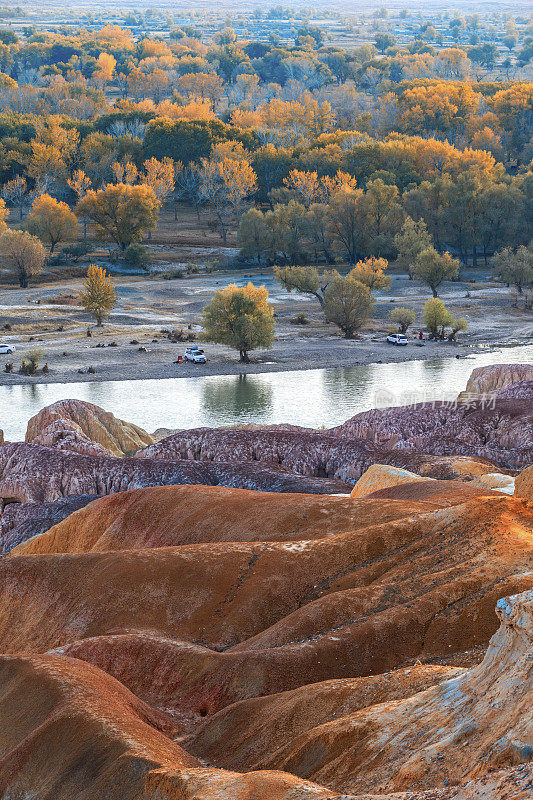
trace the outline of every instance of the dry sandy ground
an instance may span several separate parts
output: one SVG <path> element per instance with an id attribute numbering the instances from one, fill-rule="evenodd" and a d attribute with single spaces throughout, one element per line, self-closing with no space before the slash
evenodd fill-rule
<path id="1" fill-rule="evenodd" d="M 325 323 L 318 304 L 313 298 L 288 293 L 274 281 L 271 271 L 265 269 L 238 273 L 217 273 L 164 281 L 155 275 L 116 277 L 119 303 L 103 328 L 95 329 L 90 319 L 75 303 L 82 282 L 73 280 L 23 290 L 10 288 L 0 288 L 0 328 L 7 323 L 12 329 L 0 331 L 0 341 L 15 345 L 14 356 L 0 356 L 0 364 L 13 360 L 16 370 L 23 355 L 32 347 L 42 348 L 50 370 L 47 374 L 28 376 L 0 372 L 0 384 L 68 382 L 181 377 L 196 375 L 233 374 L 317 368 L 467 355 L 483 347 L 532 342 L 533 337 L 533 314 L 513 308 L 510 290 L 489 282 L 483 271 L 466 273 L 466 281 L 447 284 L 442 291 L 442 298 L 454 313 L 468 317 L 469 329 L 456 344 L 428 342 L 425 347 L 418 346 L 415 336 L 421 326 L 422 308 L 429 295 L 426 287 L 407 280 L 405 276 L 394 276 L 391 291 L 377 296 L 374 320 L 356 341 L 342 339 L 335 327 Z M 201 335 L 201 310 L 216 290 L 232 282 L 245 283 L 250 279 L 267 285 L 276 316 L 276 342 L 271 350 L 254 352 L 254 362 L 248 365 L 239 364 L 236 352 L 221 345 L 203 344 L 208 358 L 207 365 L 180 365 L 174 362 L 185 351 L 186 343 L 172 344 L 163 331 L 179 329 Z M 418 313 L 412 339 L 407 347 L 395 347 L 385 342 L 389 313 L 394 304 L 413 306 Z M 307 326 L 295 325 L 289 321 L 301 310 L 311 319 Z M 66 305 L 53 305 L 49 300 L 59 295 L 70 296 Z M 89 327 L 93 333 L 89 339 L 86 333 Z M 85 372 L 92 366 L 96 373 Z"/>

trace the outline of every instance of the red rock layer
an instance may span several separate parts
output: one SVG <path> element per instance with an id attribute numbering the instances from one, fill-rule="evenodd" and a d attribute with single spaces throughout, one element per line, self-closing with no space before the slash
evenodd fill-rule
<path id="1" fill-rule="evenodd" d="M 320 538 L 349 530 L 357 530 L 379 522 L 383 523 L 431 509 L 433 504 L 365 499 L 356 502 L 347 497 L 260 492 L 222 487 L 199 486 L 163 486 L 118 493 L 102 497 L 53 527 L 46 533 L 17 549 L 17 554 L 48 553 L 102 552 L 113 550 L 151 548 L 208 542 L 283 541 Z M 459 483 L 465 494 L 457 494 L 457 501 L 487 493 Z"/>
<path id="2" fill-rule="evenodd" d="M 233 653 L 257 653 L 261 671 L 276 671 L 279 690 L 336 677 L 351 677 L 385 671 L 418 657 L 429 658 L 451 654 L 485 643 L 498 625 L 493 611 L 499 597 L 533 586 L 532 509 L 528 502 L 496 495 L 472 500 L 465 504 L 318 538 L 289 541 L 215 542 L 149 549 L 60 555 L 14 556 L 0 560 L 0 649 L 7 652 L 47 650 L 86 638 L 119 634 L 140 634 L 188 641 L 201 646 Z M 263 682 L 271 692 L 275 682 L 268 674 Z M 262 656 L 274 650 L 281 661 Z M 166 694 L 160 705 L 170 704 Z"/>
<path id="3" fill-rule="evenodd" d="M 78 796 L 90 800 L 124 800 L 155 799 L 158 786 L 160 800 L 253 800 L 261 795 L 275 800 L 335 798 L 337 794 L 284 773 L 268 772 L 246 775 L 205 768 L 170 738 L 176 731 L 175 725 L 167 716 L 148 707 L 112 678 L 89 664 L 73 659 L 49 655 L 0 658 L 0 795 L 5 798 L 26 797 L 68 800 Z"/>
<path id="4" fill-rule="evenodd" d="M 223 736 L 224 717 L 237 716 L 243 723 L 239 729 L 242 738 L 246 725 L 253 729 L 263 721 L 263 741 L 273 747 L 261 763 L 266 769 L 275 766 L 315 780 L 343 792 L 356 793 L 372 789 L 377 793 L 430 790 L 434 787 L 469 783 L 465 789 L 457 790 L 453 797 L 502 797 L 494 792 L 481 793 L 479 786 L 494 781 L 491 772 L 523 764 L 522 781 L 515 788 L 517 797 L 531 785 L 533 740 L 533 673 L 531 667 L 533 648 L 533 591 L 503 599 L 498 604 L 500 627 L 492 639 L 484 660 L 478 667 L 459 674 L 434 687 L 405 699 L 388 699 L 338 718 L 328 719 L 293 737 L 289 734 L 286 742 L 277 747 L 276 716 L 280 724 L 295 700 L 294 695 L 264 699 L 273 706 L 271 717 L 253 701 L 229 709 L 208 722 L 189 745 L 192 750 L 208 755 L 217 753 L 216 730 Z M 369 678 L 370 697 L 376 679 Z M 236 762 L 242 756 L 237 748 Z M 232 763 L 229 751 L 226 762 Z M 253 756 L 249 762 L 253 769 Z"/>

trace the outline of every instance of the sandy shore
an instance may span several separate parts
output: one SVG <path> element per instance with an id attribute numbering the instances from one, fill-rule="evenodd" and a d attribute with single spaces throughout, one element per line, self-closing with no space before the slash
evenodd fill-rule
<path id="1" fill-rule="evenodd" d="M 181 330 L 192 337 L 201 337 L 201 311 L 216 290 L 233 281 L 245 283 L 249 275 L 213 273 L 184 280 L 163 281 L 148 277 L 117 277 L 118 305 L 103 328 L 95 328 L 76 302 L 81 282 L 73 280 L 60 285 L 0 290 L 1 324 L 9 326 L 0 333 L 0 341 L 16 347 L 14 355 L 0 356 L 0 365 L 13 361 L 13 373 L 0 371 L 0 385 L 19 385 L 159 379 L 202 376 L 251 374 L 339 367 L 463 357 L 487 350 L 533 343 L 533 315 L 512 309 L 508 291 L 500 286 L 466 282 L 446 285 L 442 298 L 455 314 L 469 317 L 469 329 L 456 343 L 426 341 L 421 347 L 417 337 L 428 290 L 401 276 L 394 276 L 391 292 L 377 296 L 373 323 L 355 340 L 345 340 L 332 325 L 326 323 L 316 301 L 309 297 L 288 293 L 274 281 L 271 273 L 253 275 L 254 282 L 266 284 L 274 307 L 277 338 L 271 351 L 254 351 L 252 364 L 240 363 L 236 352 L 224 346 L 197 341 L 205 350 L 208 360 L 206 365 L 180 364 L 176 363 L 187 347 L 187 342 L 172 343 L 167 334 L 170 330 Z M 407 347 L 399 347 L 386 343 L 388 316 L 394 303 L 416 308 L 417 320 Z M 41 349 L 50 371 L 32 376 L 21 375 L 17 370 L 21 358 L 33 347 Z M 293 325 L 294 316 L 303 311 L 308 317 L 308 325 Z"/>
<path id="2" fill-rule="evenodd" d="M 207 344 L 201 345 L 207 354 L 208 361 L 205 365 L 173 362 L 165 363 L 165 359 L 183 352 L 184 346 L 171 348 L 162 344 L 147 345 L 146 352 L 139 353 L 137 346 L 120 346 L 96 350 L 96 355 L 86 359 L 94 366 L 96 373 L 78 372 L 65 364 L 63 369 L 54 369 L 48 373 L 31 376 L 24 376 L 17 374 L 0 374 L 0 385 L 19 385 L 161 379 L 225 375 L 239 375 L 328 368 L 341 368 L 384 363 L 396 363 L 444 358 L 463 358 L 476 353 L 499 349 L 504 345 L 496 345 L 489 348 L 455 344 L 428 342 L 423 348 L 410 343 L 407 347 L 397 347 L 380 342 L 364 341 L 346 341 L 333 337 L 325 337 L 320 341 L 308 341 L 296 348 L 292 345 L 278 347 L 254 359 L 252 363 L 246 364 L 240 362 L 225 348 Z M 510 358 L 516 342 L 509 348 Z M 531 344 L 530 340 L 520 344 Z"/>

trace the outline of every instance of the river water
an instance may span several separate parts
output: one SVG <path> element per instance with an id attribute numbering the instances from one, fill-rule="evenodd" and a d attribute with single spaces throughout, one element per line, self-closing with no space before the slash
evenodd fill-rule
<path id="1" fill-rule="evenodd" d="M 151 432 L 161 427 L 171 428 L 214 427 L 247 423 L 288 423 L 317 428 L 337 425 L 357 413 L 376 407 L 385 407 L 434 400 L 453 400 L 464 387 L 474 367 L 497 363 L 533 363 L 533 345 L 473 355 L 459 359 L 438 359 L 400 363 L 360 365 L 348 368 L 319 369 L 248 375 L 84 383 L 0 386 L 0 425 L 7 441 L 23 440 L 28 419 L 45 406 L 61 399 L 74 398 L 95 403 L 121 418 L 139 425 Z"/>

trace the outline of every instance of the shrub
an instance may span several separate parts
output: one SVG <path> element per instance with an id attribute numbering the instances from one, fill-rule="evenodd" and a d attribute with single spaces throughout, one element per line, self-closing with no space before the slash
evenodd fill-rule
<path id="1" fill-rule="evenodd" d="M 77 262 L 81 258 L 87 255 L 91 252 L 92 248 L 87 242 L 81 241 L 64 247 L 62 252 L 69 261 L 73 262 Z"/>
<path id="2" fill-rule="evenodd" d="M 130 266 L 138 268 L 146 269 L 150 261 L 150 255 L 146 247 L 139 243 L 133 243 L 128 246 L 124 256 L 125 260 Z"/>
<path id="3" fill-rule="evenodd" d="M 391 310 L 389 317 L 391 321 L 399 326 L 399 333 L 406 334 L 408 329 L 415 321 L 415 313 L 414 309 L 403 307 L 398 307 Z"/>
<path id="4" fill-rule="evenodd" d="M 39 348 L 33 348 L 27 352 L 22 360 L 21 365 L 21 372 L 22 370 L 22 363 L 25 362 L 26 366 L 27 374 L 35 374 L 38 368 L 39 363 L 41 362 L 44 357 L 44 351 Z"/>
<path id="5" fill-rule="evenodd" d="M 161 278 L 164 280 L 183 279 L 185 276 L 185 272 L 183 269 L 176 268 L 160 273 Z"/>
<path id="6" fill-rule="evenodd" d="M 290 320 L 291 324 L 298 325 L 306 325 L 310 322 L 306 314 L 302 312 L 300 312 L 294 317 Z"/>

